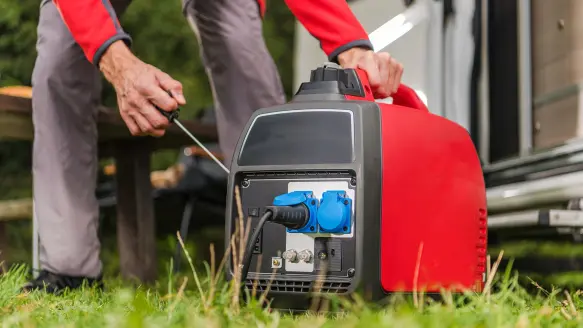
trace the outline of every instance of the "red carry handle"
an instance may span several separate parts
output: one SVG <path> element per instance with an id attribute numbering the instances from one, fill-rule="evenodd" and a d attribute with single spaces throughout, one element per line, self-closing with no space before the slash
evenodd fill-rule
<path id="1" fill-rule="evenodd" d="M 427 107 L 419 97 L 415 91 L 409 87 L 401 83 L 398 88 L 397 92 L 391 95 L 393 100 L 393 104 L 396 105 L 418 109 L 426 112 L 430 112 Z M 367 74 L 364 70 L 360 69 L 356 69 L 357 74 L 362 84 L 365 91 L 365 95 L 364 99 L 372 101 L 376 101 L 373 94 L 369 83 Z M 356 98 L 349 97 L 355 100 L 363 98 Z"/>
<path id="2" fill-rule="evenodd" d="M 414 90 L 407 86 L 401 83 L 398 88 L 396 93 L 392 94 L 391 96 L 393 100 L 393 104 L 417 109 L 427 112 L 429 112 L 427 107 Z"/>

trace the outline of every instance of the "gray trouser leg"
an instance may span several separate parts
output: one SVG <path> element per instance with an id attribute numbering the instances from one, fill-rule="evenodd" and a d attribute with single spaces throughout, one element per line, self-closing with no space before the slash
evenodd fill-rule
<path id="1" fill-rule="evenodd" d="M 273 59 L 267 49 L 262 32 L 262 22 L 256 0 L 184 0 L 185 13 L 201 45 L 201 55 L 211 82 L 216 110 L 220 147 L 225 159 L 225 164 L 230 165 L 232 156 L 241 132 L 254 111 L 261 108 L 285 103 L 285 96 L 279 74 Z"/>
<path id="2" fill-rule="evenodd" d="M 67 29 L 53 3 L 49 2 L 42 6 L 38 25 L 37 58 L 33 73 L 33 119 L 35 136 L 33 146 L 33 185 L 35 208 L 37 214 L 41 248 L 40 253 L 41 268 L 60 274 L 95 277 L 101 272 L 100 245 L 98 238 L 98 205 L 95 195 L 97 167 L 97 136 L 96 117 L 100 94 L 100 75 L 97 69 L 86 60 L 81 49 L 76 43 Z"/>

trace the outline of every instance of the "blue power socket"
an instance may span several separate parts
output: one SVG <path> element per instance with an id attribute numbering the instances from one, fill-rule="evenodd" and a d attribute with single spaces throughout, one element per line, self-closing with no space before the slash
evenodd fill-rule
<path id="1" fill-rule="evenodd" d="M 317 218 L 319 228 L 319 232 L 332 233 L 347 234 L 351 233 L 352 200 L 348 196 L 344 190 L 331 190 L 323 193 L 319 208 L 318 207 Z"/>
<path id="2" fill-rule="evenodd" d="M 275 206 L 290 206 L 302 204 L 306 205 L 309 210 L 309 219 L 307 224 L 303 227 L 299 229 L 292 229 L 286 228 L 286 231 L 292 233 L 317 233 L 317 216 L 319 201 L 314 195 L 312 191 L 294 191 L 289 193 L 276 196 L 274 199 L 273 204 Z"/>

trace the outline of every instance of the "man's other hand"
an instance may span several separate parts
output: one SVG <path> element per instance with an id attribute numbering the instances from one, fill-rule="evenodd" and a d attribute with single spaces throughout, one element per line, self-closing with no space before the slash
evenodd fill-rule
<path id="1" fill-rule="evenodd" d="M 341 53 L 338 57 L 338 62 L 344 68 L 361 69 L 366 72 L 375 98 L 380 99 L 389 97 L 396 92 L 401 82 L 401 78 L 403 73 L 403 66 L 393 58 L 388 52 L 375 53 L 374 51 L 360 48 L 353 48 Z"/>
<path id="2" fill-rule="evenodd" d="M 168 75 L 155 67 L 145 63 L 134 56 L 122 41 L 117 41 L 110 46 L 101 59 L 99 66 L 106 78 L 114 87 L 116 91 L 119 109 L 121 115 L 132 135 L 137 136 L 149 135 L 158 137 L 163 135 L 170 122 L 156 109 L 154 105 L 166 111 L 172 111 L 185 104 L 181 83 L 173 79 Z M 168 92 L 172 93 L 171 97 Z"/>

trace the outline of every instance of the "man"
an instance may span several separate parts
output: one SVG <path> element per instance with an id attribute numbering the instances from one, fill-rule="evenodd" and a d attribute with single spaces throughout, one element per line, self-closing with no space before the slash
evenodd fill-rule
<path id="1" fill-rule="evenodd" d="M 80 286 L 84 279 L 100 282 L 102 269 L 98 236 L 98 206 L 95 195 L 97 165 L 97 143 L 96 112 L 100 96 L 100 70 L 116 90 L 120 113 L 132 135 L 162 136 L 169 122 L 154 108 L 154 104 L 168 112 L 186 103 L 181 84 L 165 73 L 137 58 L 130 50 L 131 40 L 120 25 L 113 5 L 107 0 L 43 0 L 38 28 L 37 59 L 33 74 L 33 118 L 35 135 L 33 149 L 34 200 L 37 213 L 41 246 L 40 258 L 42 271 L 39 277 L 25 286 L 25 290 L 42 288 L 46 283 L 51 291 Z M 239 134 L 255 109 L 285 103 L 285 97 L 277 70 L 262 38 L 262 18 L 265 12 L 265 0 L 183 0 L 183 12 L 194 29 L 202 48 L 201 53 L 214 93 L 221 149 L 229 165 Z M 321 42 L 321 47 L 330 59 L 346 67 L 360 67 L 368 72 L 371 85 L 378 97 L 387 97 L 398 88 L 403 68 L 386 53 L 375 54 L 365 32 L 344 0 L 286 0 L 288 6 L 301 23 Z M 123 7 L 130 1 L 115 2 Z"/>

